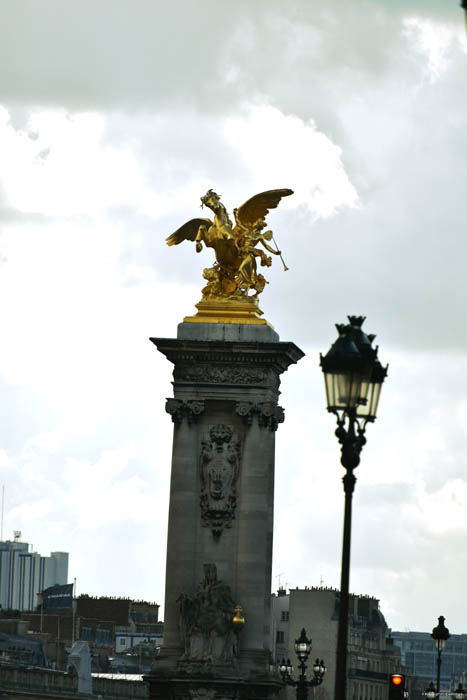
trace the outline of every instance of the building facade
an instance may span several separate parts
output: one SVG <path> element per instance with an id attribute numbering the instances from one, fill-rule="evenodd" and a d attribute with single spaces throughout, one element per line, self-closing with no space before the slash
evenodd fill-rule
<path id="1" fill-rule="evenodd" d="M 400 647 L 402 662 L 411 676 L 418 677 L 420 686 L 426 688 L 432 680 L 436 685 L 437 669 L 437 653 L 434 640 L 429 632 L 406 632 L 392 631 L 391 634 L 394 644 Z M 452 634 L 446 645 L 441 657 L 441 666 L 440 685 L 441 689 L 449 691 L 455 687 L 461 678 L 463 673 L 467 671 L 467 634 Z"/>
<path id="2" fill-rule="evenodd" d="M 39 603 L 39 593 L 46 588 L 57 584 L 62 585 L 67 583 L 68 573 L 68 552 L 51 552 L 50 557 L 44 557 L 36 552 L 30 551 L 29 544 L 16 539 L 12 541 L 0 541 L 0 604 L 4 609 L 19 610 L 34 610 Z"/>
<path id="3" fill-rule="evenodd" d="M 326 666 L 325 678 L 319 689 L 319 698 L 333 698 L 334 692 L 339 606 L 339 590 L 320 587 L 290 590 L 288 594 L 283 588 L 273 595 L 272 633 L 271 646 L 273 650 L 273 660 L 290 659 L 293 665 L 297 665 L 293 642 L 299 637 L 302 627 L 306 630 L 308 637 L 312 639 L 312 647 L 308 667 L 308 673 L 315 658 L 323 659 Z M 401 672 L 401 652 L 388 635 L 388 629 L 377 599 L 369 596 L 351 596 L 349 603 L 348 675 L 348 700 L 388 700 L 389 674 Z"/>
<path id="4" fill-rule="evenodd" d="M 66 648 L 70 647 L 73 639 L 87 642 L 94 656 L 99 658 L 99 663 L 104 670 L 108 667 L 108 657 L 115 653 L 124 654 L 141 644 L 151 648 L 156 654 L 156 649 L 163 642 L 163 623 L 158 621 L 159 604 L 145 601 L 106 596 L 96 597 L 83 594 L 74 600 L 74 611 L 72 608 L 21 614 L 22 619 L 26 621 L 32 634 L 42 632 L 48 635 L 49 642 L 48 655 L 60 670 L 66 659 Z"/>
<path id="5" fill-rule="evenodd" d="M 156 646 L 161 646 L 163 642 L 163 636 L 162 632 L 158 633 L 127 632 L 115 632 L 115 653 L 124 653 L 133 648 L 144 643 L 152 644 Z"/>

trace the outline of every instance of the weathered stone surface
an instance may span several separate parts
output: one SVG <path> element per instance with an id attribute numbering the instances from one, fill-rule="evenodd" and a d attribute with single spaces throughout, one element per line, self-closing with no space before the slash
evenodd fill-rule
<path id="1" fill-rule="evenodd" d="M 177 338 L 181 340 L 216 341 L 245 342 L 279 342 L 279 335 L 269 325 L 228 324 L 200 323 L 194 323 L 186 322 L 178 325 Z"/>
<path id="2" fill-rule="evenodd" d="M 247 681 L 238 677 L 227 677 L 222 680 L 213 678 L 208 675 L 200 675 L 192 674 L 180 674 L 175 677 L 167 677 L 152 675 L 147 678 L 150 688 L 150 699 L 155 700 L 272 700 L 278 697 L 283 685 L 278 678 L 272 680 L 266 677 L 255 682 Z"/>
<path id="3" fill-rule="evenodd" d="M 236 636 L 233 666 L 212 665 L 206 657 L 195 663 L 191 673 L 219 681 L 235 675 L 237 686 L 232 685 L 224 697 L 247 698 L 240 689 L 241 683 L 259 683 L 252 697 L 269 697 L 277 691 L 277 679 L 270 671 L 269 632 L 273 523 L 275 431 L 284 418 L 283 409 L 278 404 L 280 374 L 304 355 L 294 343 L 280 342 L 274 331 L 266 326 L 248 326 L 242 332 L 242 339 L 226 339 L 239 331 L 229 325 L 206 329 L 201 327 L 215 324 L 180 324 L 178 339 L 150 339 L 174 365 L 174 397 L 167 400 L 167 410 L 174 422 L 174 431 L 168 537 L 164 626 L 164 647 L 150 677 L 152 697 L 181 698 L 186 692 L 175 688 L 182 672 L 187 672 L 182 659 L 186 651 L 180 628 L 179 597 L 183 594 L 193 600 L 197 599 L 204 564 L 216 565 L 220 580 L 230 588 L 234 604 L 242 606 L 245 619 L 244 628 Z M 218 497 L 225 514 L 224 527 L 213 529 L 214 500 Z M 221 427 L 229 441 L 216 443 L 212 436 Z M 206 480 L 208 476 L 215 482 L 208 499 Z M 223 484 L 230 488 L 231 501 L 222 488 Z M 219 695 L 213 686 L 213 699 Z"/>

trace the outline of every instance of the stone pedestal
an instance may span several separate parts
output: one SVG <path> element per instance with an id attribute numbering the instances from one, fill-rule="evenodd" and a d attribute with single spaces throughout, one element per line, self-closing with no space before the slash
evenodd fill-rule
<path id="1" fill-rule="evenodd" d="M 273 524 L 275 431 L 284 418 L 283 410 L 278 404 L 280 374 L 304 355 L 294 343 L 280 342 L 277 333 L 266 325 L 197 323 L 181 323 L 176 339 L 150 339 L 174 365 L 174 397 L 167 399 L 166 409 L 174 424 L 168 536 L 164 624 L 164 645 L 149 677 L 152 698 L 175 700 L 207 695 L 210 700 L 217 698 L 271 698 L 282 685 L 270 664 L 270 604 Z M 241 606 L 245 621 L 241 631 L 232 624 L 235 604 Z"/>

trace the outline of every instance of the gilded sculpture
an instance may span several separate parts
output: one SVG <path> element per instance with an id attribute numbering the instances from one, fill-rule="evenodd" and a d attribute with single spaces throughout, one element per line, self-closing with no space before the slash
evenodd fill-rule
<path id="1" fill-rule="evenodd" d="M 292 189 L 283 189 L 271 190 L 255 195 L 241 206 L 233 210 L 234 224 L 230 219 L 226 208 L 217 193 L 210 189 L 201 199 L 201 206 L 207 206 L 214 214 L 214 220 L 207 218 L 197 218 L 189 220 L 166 239 L 168 246 L 177 245 L 187 240 L 195 242 L 195 247 L 198 254 L 205 247 L 214 249 L 216 260 L 212 267 L 204 269 L 203 274 L 206 284 L 202 290 L 202 300 L 197 306 L 201 313 L 196 317 L 188 317 L 185 321 L 198 321 L 211 320 L 215 322 L 225 322 L 266 323 L 255 318 L 262 314 L 257 305 L 257 298 L 268 282 L 258 269 L 258 260 L 261 267 L 270 267 L 272 263 L 272 255 L 281 257 L 284 270 L 288 269 L 276 244 L 271 230 L 263 231 L 266 227 L 266 217 L 270 210 L 278 206 L 282 198 L 293 194 Z M 271 240 L 277 248 L 270 246 Z"/>

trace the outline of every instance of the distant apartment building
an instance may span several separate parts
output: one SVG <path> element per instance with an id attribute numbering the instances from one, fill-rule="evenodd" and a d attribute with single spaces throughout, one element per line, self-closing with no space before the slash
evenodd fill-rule
<path id="1" fill-rule="evenodd" d="M 36 633 L 41 630 L 49 636 L 47 653 L 59 669 L 63 667 L 63 662 L 66 658 L 65 649 L 71 645 L 72 639 L 88 642 L 93 655 L 99 658 L 103 668 L 107 668 L 109 655 L 118 654 L 127 654 L 135 648 L 139 649 L 138 663 L 144 665 L 144 658 L 152 652 L 154 656 L 157 649 L 163 642 L 163 623 L 158 621 L 159 605 L 151 602 L 106 596 L 95 597 L 82 594 L 74 600 L 74 608 L 58 609 L 51 611 L 24 613 L 20 616 L 27 623 L 30 631 Z"/>
<path id="2" fill-rule="evenodd" d="M 273 661 L 289 658 L 294 666 L 298 665 L 293 643 L 299 636 L 302 628 L 306 629 L 307 636 L 312 639 L 312 649 L 308 664 L 308 673 L 316 658 L 323 659 L 326 666 L 326 673 L 318 695 L 323 700 L 334 697 L 337 637 L 340 599 L 339 591 L 331 588 L 306 588 L 287 591 L 282 589 L 272 596 L 271 646 Z M 366 595 L 359 596 L 351 595 L 349 602 L 349 626 L 347 668 L 347 696 L 349 700 L 388 700 L 389 674 L 401 672 L 401 652 L 388 635 L 388 629 L 377 599 Z"/>
<path id="3" fill-rule="evenodd" d="M 163 635 L 162 630 L 158 633 L 124 632 L 115 632 L 115 653 L 123 653 L 140 645 L 143 643 L 152 644 L 159 647 L 163 644 Z"/>
<path id="4" fill-rule="evenodd" d="M 394 644 L 400 648 L 402 662 L 411 676 L 418 677 L 420 686 L 427 687 L 432 680 L 436 685 L 437 667 L 437 653 L 434 640 L 429 632 L 417 632 L 409 631 L 405 632 L 393 631 L 391 633 Z M 452 634 L 442 653 L 440 684 L 442 690 L 452 690 L 462 678 L 464 672 L 467 672 L 467 634 Z"/>
<path id="5" fill-rule="evenodd" d="M 28 543 L 19 541 L 17 537 L 12 541 L 0 541 L 0 604 L 3 609 L 22 610 L 33 610 L 39 603 L 39 593 L 46 588 L 58 584 L 66 584 L 68 575 L 68 552 L 51 552 L 50 557 L 44 557 L 36 552 L 31 551 Z"/>
<path id="6" fill-rule="evenodd" d="M 106 596 L 96 597 L 81 594 L 76 601 L 76 638 L 87 641 L 94 647 L 113 647 L 117 653 L 125 652 L 144 642 L 160 646 L 163 638 L 163 623 L 158 621 L 159 605 L 151 602 Z"/>

